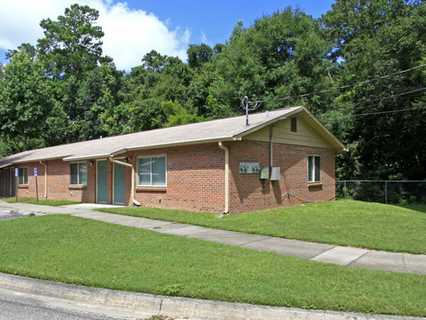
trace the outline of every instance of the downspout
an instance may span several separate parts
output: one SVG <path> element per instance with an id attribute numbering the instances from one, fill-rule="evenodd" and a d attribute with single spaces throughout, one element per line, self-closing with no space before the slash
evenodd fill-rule
<path id="1" fill-rule="evenodd" d="M 135 199 L 135 170 L 134 165 L 129 163 L 113 159 L 112 155 L 111 157 L 109 157 L 109 158 L 111 162 L 131 168 L 131 197 L 130 202 L 135 205 L 140 207 L 140 203 Z"/>
<path id="2" fill-rule="evenodd" d="M 273 127 L 272 124 L 269 128 L 269 165 L 269 180 L 270 180 L 272 175 L 273 159 L 273 139 L 272 141 L 273 133 Z"/>
<path id="3" fill-rule="evenodd" d="M 218 145 L 220 149 L 224 150 L 225 154 L 225 161 L 224 174 L 225 190 L 224 209 L 225 214 L 229 213 L 229 148 L 223 145 L 222 141 L 218 142 Z"/>
<path id="4" fill-rule="evenodd" d="M 46 200 L 47 198 L 47 192 L 48 188 L 47 184 L 48 180 L 47 169 L 47 164 L 45 162 L 41 161 L 40 160 L 40 164 L 43 166 L 44 170 L 44 194 L 43 196 Z"/>

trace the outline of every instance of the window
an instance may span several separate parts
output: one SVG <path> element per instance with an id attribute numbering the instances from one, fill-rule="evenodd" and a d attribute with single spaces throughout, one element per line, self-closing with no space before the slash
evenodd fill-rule
<path id="1" fill-rule="evenodd" d="M 297 118 L 295 117 L 293 118 L 291 118 L 291 132 L 297 132 Z"/>
<path id="2" fill-rule="evenodd" d="M 138 176 L 139 180 L 138 184 L 142 186 L 166 186 L 166 156 L 150 156 L 148 157 L 143 157 L 139 158 L 138 171 Z"/>
<path id="3" fill-rule="evenodd" d="M 87 183 L 87 164 L 85 163 L 74 163 L 70 164 L 70 173 L 71 181 L 70 181 L 72 185 L 86 185 Z"/>
<path id="4" fill-rule="evenodd" d="M 28 172 L 27 168 L 18 168 L 18 184 L 23 185 L 28 184 Z"/>
<path id="5" fill-rule="evenodd" d="M 308 182 L 319 182 L 320 180 L 320 156 L 309 156 L 308 159 Z"/>

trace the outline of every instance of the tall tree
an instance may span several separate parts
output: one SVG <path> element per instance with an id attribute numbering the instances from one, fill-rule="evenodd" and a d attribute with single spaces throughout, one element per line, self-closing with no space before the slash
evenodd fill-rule
<path id="1" fill-rule="evenodd" d="M 336 99 L 334 104 L 344 112 L 351 118 L 345 134 L 346 142 L 350 149 L 350 153 L 342 164 L 343 170 L 342 174 L 347 177 L 378 178 L 400 178 L 419 179 L 426 178 L 426 140 L 418 138 L 426 135 L 426 110 L 424 103 L 424 92 L 420 89 L 426 86 L 425 70 L 417 67 L 424 65 L 426 53 L 426 4 L 421 2 L 406 2 L 401 0 L 383 1 L 338 0 L 324 19 L 325 32 L 335 41 L 335 48 L 332 53 L 332 58 L 339 64 L 340 70 L 339 78 L 340 86 L 344 88 Z"/>
<path id="2" fill-rule="evenodd" d="M 193 68 L 198 68 L 212 59 L 214 53 L 213 49 L 209 46 L 205 44 L 202 44 L 198 45 L 190 45 L 187 51 L 188 61 L 189 66 Z"/>
<path id="3" fill-rule="evenodd" d="M 163 55 L 155 51 L 151 51 L 144 56 L 141 65 L 133 68 L 130 74 L 126 75 L 124 79 L 120 94 L 122 101 L 111 113 L 101 115 L 104 129 L 110 134 L 126 133 L 197 121 L 202 118 L 193 113 L 190 101 L 188 98 L 188 89 L 192 79 L 193 72 L 187 64 L 183 63 L 180 59 Z"/>
<path id="4" fill-rule="evenodd" d="M 237 24 L 228 42 L 213 59 L 211 63 L 206 63 L 195 80 L 202 83 L 193 86 L 200 87 L 207 86 L 207 90 L 203 89 L 204 101 L 197 98 L 199 104 L 196 108 L 207 112 L 208 116 L 217 117 L 241 112 L 240 103 L 242 96 L 248 96 L 252 99 L 258 99 L 263 101 L 261 108 L 266 109 L 280 108 L 287 105 L 300 104 L 304 102 L 297 97 L 305 92 L 320 91 L 329 86 L 331 80 L 328 74 L 332 71 L 333 65 L 326 59 L 326 55 L 330 48 L 329 43 L 323 39 L 317 22 L 311 17 L 300 11 L 289 8 L 258 20 L 251 28 L 245 28 L 241 23 Z M 306 102 L 314 112 L 319 112 L 327 107 L 329 101 L 326 95 L 309 96 Z"/>
<path id="5" fill-rule="evenodd" d="M 49 86 L 44 75 L 44 71 L 43 66 L 34 55 L 33 57 L 27 49 L 21 49 L 16 51 L 10 55 L 10 62 L 4 67 L 3 74 L 0 84 L 0 138 L 4 141 L 8 141 L 8 146 L 6 149 L 11 152 L 44 145 L 44 141 L 41 137 L 45 129 L 45 122 L 52 105 Z"/>
<path id="6" fill-rule="evenodd" d="M 45 66 L 46 73 L 51 82 L 55 102 L 54 111 L 49 115 L 48 123 L 52 124 L 49 129 L 49 143 L 69 142 L 92 138 L 105 134 L 100 128 L 98 116 L 103 112 L 102 107 L 111 110 L 112 106 L 118 103 L 116 95 L 118 91 L 117 84 L 121 75 L 115 70 L 115 66 L 109 58 L 102 56 L 102 41 L 103 33 L 100 27 L 96 25 L 99 14 L 96 10 L 89 7 L 75 4 L 65 10 L 64 15 L 58 17 L 57 20 L 45 19 L 40 24 L 44 31 L 44 37 L 38 40 L 37 51 L 39 57 Z"/>

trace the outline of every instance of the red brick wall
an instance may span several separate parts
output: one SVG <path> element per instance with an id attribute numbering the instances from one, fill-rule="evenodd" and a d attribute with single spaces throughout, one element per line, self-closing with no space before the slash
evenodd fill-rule
<path id="1" fill-rule="evenodd" d="M 74 189 L 70 188 L 70 163 L 59 160 L 44 161 L 47 165 L 48 178 L 47 187 L 47 199 L 70 200 L 82 202 L 95 202 L 95 166 L 94 162 L 87 162 L 88 166 L 88 182 L 86 187 L 78 189 Z M 28 185 L 24 186 L 18 186 L 18 196 L 36 198 L 36 179 L 33 173 L 34 168 L 38 167 L 38 190 L 39 198 L 42 199 L 45 191 L 44 184 L 44 167 L 38 162 L 21 164 L 19 167 L 26 167 L 28 171 Z"/>
<path id="2" fill-rule="evenodd" d="M 333 199 L 335 195 L 335 153 L 327 149 L 281 144 L 274 144 L 273 159 L 274 165 L 281 168 L 281 180 L 276 182 L 262 182 L 257 175 L 239 175 L 239 161 L 258 161 L 263 166 L 268 166 L 268 143 L 252 141 L 241 141 L 226 144 L 230 150 L 230 212 L 248 211 L 314 201 L 323 201 Z M 131 152 L 126 159 L 137 166 L 137 156 L 165 154 L 167 158 L 167 188 L 156 189 L 137 188 L 135 196 L 142 206 L 152 207 L 173 208 L 195 211 L 223 212 L 224 206 L 224 151 L 220 149 L 216 143 L 209 144 Z M 85 202 L 96 202 L 96 161 L 88 161 L 88 185 L 83 189 L 70 189 L 70 164 L 61 160 L 46 161 L 48 168 L 48 190 L 47 194 L 49 199 L 66 199 Z M 35 166 L 39 168 L 38 186 L 39 195 L 42 199 L 44 192 L 44 168 L 38 163 L 29 163 L 21 166 L 28 167 L 29 185 L 18 189 L 18 197 L 35 197 L 35 178 L 32 173 Z M 311 154 L 321 155 L 321 186 L 309 186 L 306 181 L 307 173 L 307 162 L 306 157 Z M 110 200 L 112 199 L 113 165 L 108 163 L 108 187 Z M 131 170 L 125 168 L 126 198 L 130 199 Z"/>
<path id="3" fill-rule="evenodd" d="M 258 161 L 262 167 L 268 166 L 269 156 L 268 142 L 242 141 L 230 144 L 230 166 L 231 170 L 230 179 L 230 212 L 237 212 L 248 211 L 281 206 L 286 206 L 303 202 L 324 201 L 335 199 L 335 154 L 332 150 L 310 147 L 273 143 L 273 166 L 280 167 L 281 171 L 281 180 L 273 182 L 262 182 L 257 175 L 240 175 L 239 170 L 239 161 Z M 312 154 L 321 155 L 321 186 L 309 186 L 307 182 L 307 156 Z"/>
<path id="4" fill-rule="evenodd" d="M 150 155 L 166 154 L 167 158 L 167 188 L 156 190 L 151 190 L 140 188 L 136 191 L 136 199 L 144 206 L 152 207 L 175 208 L 196 211 L 205 211 L 222 212 L 224 207 L 224 151 L 220 149 L 216 143 L 181 147 L 139 151 L 131 154 L 131 161 L 136 164 L 137 160 L 137 156 Z"/>

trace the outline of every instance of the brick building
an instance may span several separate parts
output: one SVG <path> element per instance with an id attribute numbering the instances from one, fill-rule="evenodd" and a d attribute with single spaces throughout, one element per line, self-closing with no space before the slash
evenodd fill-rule
<path id="1" fill-rule="evenodd" d="M 333 200 L 335 196 L 335 154 L 343 150 L 343 145 L 303 107 L 294 107 L 250 115 L 248 126 L 244 116 L 209 121 L 106 138 L 27 151 L 0 159 L 0 196 L 12 196 L 17 192 L 19 197 L 36 197 L 36 178 L 39 197 L 50 199 L 66 199 L 85 202 L 185 209 L 195 211 L 228 212 L 240 212 L 308 202 Z"/>

